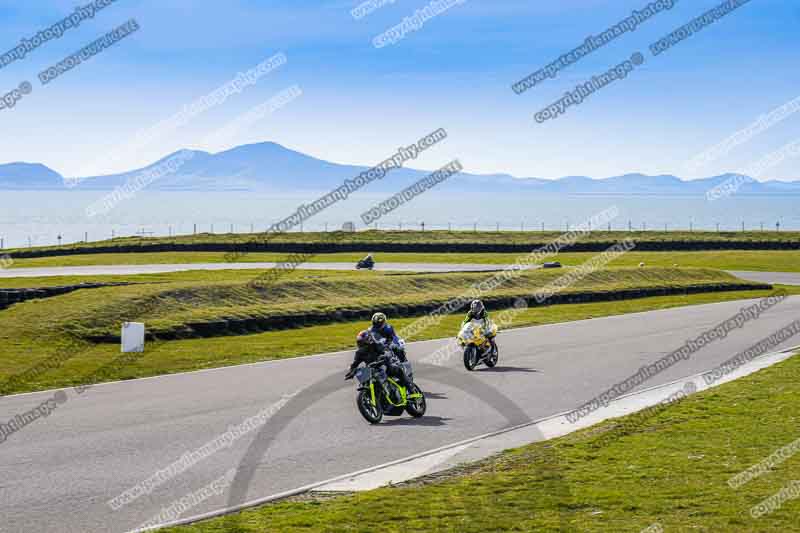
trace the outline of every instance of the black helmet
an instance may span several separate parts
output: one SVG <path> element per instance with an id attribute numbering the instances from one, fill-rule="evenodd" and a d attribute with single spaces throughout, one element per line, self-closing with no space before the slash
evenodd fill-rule
<path id="1" fill-rule="evenodd" d="M 360 347 L 365 347 L 374 344 L 375 340 L 372 334 L 369 330 L 362 330 L 357 336 L 357 345 Z"/>
<path id="2" fill-rule="evenodd" d="M 485 309 L 484 305 L 481 300 L 476 299 L 471 302 L 470 309 L 471 313 L 475 316 L 479 316 L 483 313 Z"/>
<path id="3" fill-rule="evenodd" d="M 385 314 L 380 312 L 378 312 L 373 315 L 371 320 L 373 325 L 377 327 L 382 327 L 386 324 L 387 318 Z"/>

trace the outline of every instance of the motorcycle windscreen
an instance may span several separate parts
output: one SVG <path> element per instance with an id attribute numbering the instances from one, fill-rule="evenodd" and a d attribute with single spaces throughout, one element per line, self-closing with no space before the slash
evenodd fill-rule
<path id="1" fill-rule="evenodd" d="M 464 341 L 468 341 L 472 340 L 475 335 L 475 326 L 472 321 L 464 325 L 461 330 L 459 334 L 459 338 L 463 339 Z"/>

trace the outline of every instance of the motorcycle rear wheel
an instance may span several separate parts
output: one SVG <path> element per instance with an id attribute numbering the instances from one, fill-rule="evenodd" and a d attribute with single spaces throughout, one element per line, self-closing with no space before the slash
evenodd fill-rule
<path id="1" fill-rule="evenodd" d="M 379 400 L 376 406 L 372 404 L 370 390 L 359 390 L 356 401 L 359 411 L 364 418 L 371 424 L 376 424 L 380 423 L 383 417 L 383 409 Z"/>

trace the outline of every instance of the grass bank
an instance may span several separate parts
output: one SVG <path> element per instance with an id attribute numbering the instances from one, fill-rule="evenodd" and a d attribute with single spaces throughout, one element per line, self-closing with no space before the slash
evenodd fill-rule
<path id="1" fill-rule="evenodd" d="M 398 274 L 371 272 L 318 275 L 309 272 L 295 274 L 289 279 L 281 279 L 265 287 L 248 285 L 233 281 L 183 281 L 135 284 L 110 288 L 101 288 L 48 299 L 48 311 L 59 317 L 65 332 L 81 339 L 115 341 L 123 321 L 145 321 L 150 334 L 157 338 L 169 339 L 253 333 L 268 329 L 288 329 L 298 326 L 367 319 L 377 308 L 396 318 L 422 315 L 465 293 L 469 287 L 478 285 L 488 277 L 486 273 Z M 589 273 L 552 297 L 556 302 L 568 297 L 578 301 L 647 296 L 677 291 L 708 292 L 753 288 L 727 273 L 711 269 L 615 268 Z M 534 304 L 532 295 L 556 282 L 570 270 L 530 270 L 481 295 L 489 307 L 511 306 L 515 298 L 525 297 Z"/>

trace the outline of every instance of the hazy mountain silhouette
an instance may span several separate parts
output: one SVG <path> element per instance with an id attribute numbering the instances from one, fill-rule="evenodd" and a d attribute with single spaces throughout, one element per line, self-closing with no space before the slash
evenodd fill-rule
<path id="1" fill-rule="evenodd" d="M 0 165 L 0 189 L 21 189 L 28 190 L 51 189 L 63 188 L 63 179 L 61 175 L 53 170 L 42 164 L 23 163 L 15 163 Z"/>
<path id="2" fill-rule="evenodd" d="M 145 172 L 162 168 L 163 164 L 180 157 L 186 159 L 175 172 L 167 173 L 149 184 L 148 190 L 219 191 L 250 191 L 284 193 L 331 190 L 368 167 L 331 163 L 270 142 L 239 146 L 216 154 L 193 150 L 175 152 L 146 167 L 119 174 L 78 178 L 77 190 L 110 190 Z M 663 195 L 703 195 L 708 190 L 727 181 L 735 175 L 730 174 L 695 180 L 684 180 L 672 175 L 651 176 L 640 174 L 630 174 L 602 179 L 595 179 L 585 176 L 569 176 L 554 180 L 535 178 L 517 178 L 507 174 L 476 175 L 464 173 L 438 186 L 441 191 L 469 191 L 534 192 L 560 194 Z M 62 175 L 44 165 L 27 163 L 0 164 L 0 190 L 50 190 L 65 189 Z M 393 170 L 385 179 L 369 184 L 364 190 L 371 192 L 398 191 L 428 173 L 405 168 Z M 736 194 L 800 194 L 800 181 L 787 182 L 750 180 L 740 186 Z"/>

